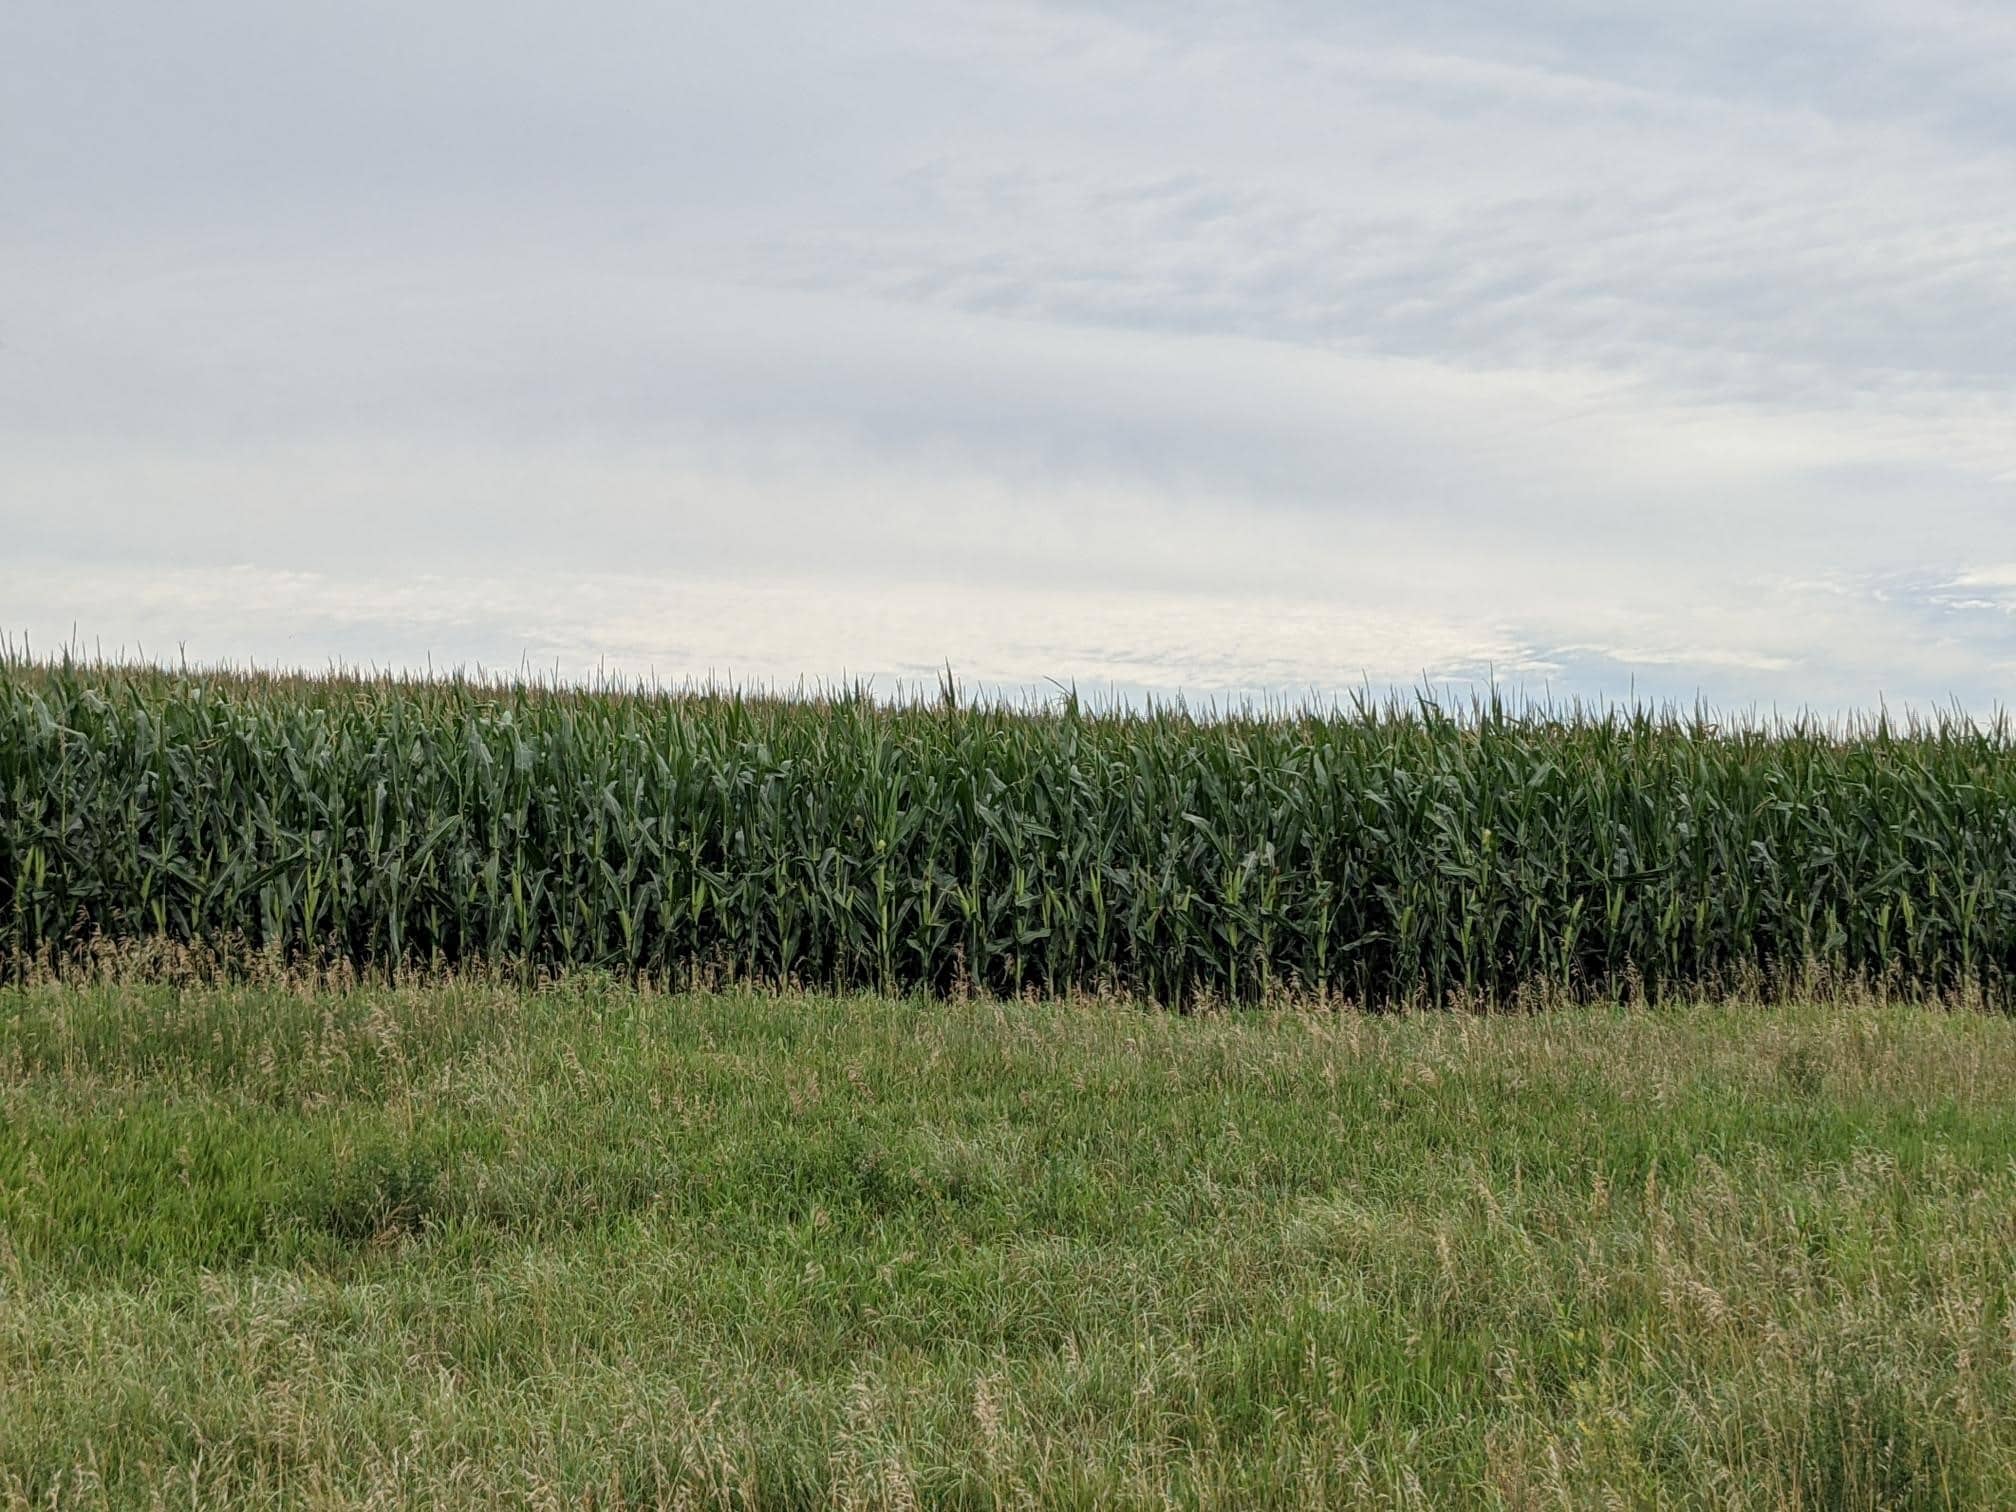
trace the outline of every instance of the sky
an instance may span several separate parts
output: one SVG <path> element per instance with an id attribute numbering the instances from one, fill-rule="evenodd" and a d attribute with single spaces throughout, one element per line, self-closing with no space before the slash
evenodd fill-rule
<path id="1" fill-rule="evenodd" d="M 1247 0 L 939 0 L 261 4 L 29 1 L 0 9 L 0 631 L 35 648 L 283 667 L 347 665 L 793 685 L 868 678 L 883 691 L 930 683 L 947 663 L 970 686 L 1143 698 L 1327 700 L 1367 686 L 1499 687 L 1546 698 L 1701 700 L 1719 708 L 1997 707 L 2016 670 L 2016 11 L 2002 0 L 1707 0 L 1633 7 L 1588 0 Z"/>

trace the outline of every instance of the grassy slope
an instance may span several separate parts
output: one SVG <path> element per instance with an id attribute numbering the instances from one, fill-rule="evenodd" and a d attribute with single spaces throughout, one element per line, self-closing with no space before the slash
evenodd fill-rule
<path id="1" fill-rule="evenodd" d="M 1600 1497 L 1828 1506 L 2016 1502 L 2016 1104 L 2016 1022 L 1902 1010 L 1570 1014 L 1532 1019 L 1178 1018 L 1112 1006 L 901 1005 L 869 999 L 653 998 L 582 982 L 532 996 L 481 986 L 341 993 L 32 987 L 0 996 L 0 1499 L 611 1499 L 934 1505 L 1086 1502 L 1554 1504 Z"/>

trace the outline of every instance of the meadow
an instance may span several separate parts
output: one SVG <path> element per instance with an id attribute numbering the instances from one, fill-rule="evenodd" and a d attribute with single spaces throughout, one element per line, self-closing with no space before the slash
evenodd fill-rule
<path id="1" fill-rule="evenodd" d="M 865 695 L 792 699 L 358 678 L 274 678 L 25 661 L 0 660 L 0 961 L 51 963 L 107 942 L 146 940 L 380 969 L 514 963 L 528 971 L 591 967 L 670 984 L 731 980 L 888 992 L 1119 993 L 1176 1005 L 1303 996 L 1374 1005 L 1582 998 L 1798 997 L 1824 986 L 2007 1003 L 2016 955 L 2016 749 L 2006 720 L 1714 722 L 1706 714 L 1363 701 L 1325 712 L 1016 708 L 958 698 L 883 704 Z"/>
<path id="2" fill-rule="evenodd" d="M 113 978 L 0 987 L 0 1504 L 15 1506 L 420 1505 L 909 1506 L 1984 1506 L 2016 1503 L 2016 1023 L 1997 1015 L 1864 1003 L 1587 1008 L 1517 1016 L 1248 1011 L 1185 1015 L 1107 1001 L 1002 1002 L 764 993 L 663 994 L 580 974 L 530 991 L 499 980 L 168 987 Z"/>

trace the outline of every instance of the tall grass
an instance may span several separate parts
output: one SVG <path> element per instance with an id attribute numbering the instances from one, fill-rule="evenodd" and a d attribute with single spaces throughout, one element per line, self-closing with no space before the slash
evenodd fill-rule
<path id="1" fill-rule="evenodd" d="M 1240 1013 L 1178 1019 L 1108 1002 L 965 1003 L 749 992 L 666 996 L 574 972 L 535 992 L 480 979 L 314 991 L 305 980 L 186 989 L 88 981 L 0 989 L 0 1508 L 114 1507 L 1273 1508 L 1984 1508 L 2016 1506 L 2016 1020 L 1857 1003 L 1566 1012 L 1527 1017 Z"/>
<path id="2" fill-rule="evenodd" d="M 94 936 L 215 942 L 378 965 L 488 960 L 611 967 L 679 980 L 703 969 L 838 987 L 1137 992 L 1168 1001 L 1251 998 L 1287 987 L 1374 1002 L 1559 992 L 1695 993 L 1824 973 L 1918 991 L 2007 990 L 2016 958 L 2016 749 L 2006 723 L 1805 720 L 1719 729 L 1698 712 L 1547 710 L 1363 701 L 1338 712 L 1197 718 L 1182 710 L 1037 712 L 969 703 L 628 694 L 446 681 L 258 679 L 14 660 L 0 666 L 0 952 L 15 961 L 61 953 Z"/>

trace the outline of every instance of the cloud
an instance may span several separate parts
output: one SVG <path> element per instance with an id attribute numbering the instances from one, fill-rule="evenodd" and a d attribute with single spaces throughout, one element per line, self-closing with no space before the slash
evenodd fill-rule
<path id="1" fill-rule="evenodd" d="M 1324 601 L 1273 602 L 1136 592 L 1106 593 L 910 582 L 865 591 L 812 576 L 734 580 L 615 572 L 589 576 L 407 576 L 372 580 L 241 566 L 229 568 L 117 568 L 0 580 L 40 625 L 29 640 L 48 649 L 72 638 L 56 617 L 68 606 L 122 617 L 132 637 L 108 644 L 78 636 L 86 650 L 202 662 L 246 657 L 245 643 L 260 645 L 267 665 L 412 666 L 416 655 L 433 667 L 686 680 L 721 679 L 770 685 L 867 679 L 886 689 L 929 684 L 948 661 L 970 686 L 1018 695 L 1058 682 L 1135 696 L 1318 696 L 1371 681 L 1464 683 L 1548 669 L 1529 650 L 1485 623 L 1429 614 L 1398 614 Z M 918 655 L 920 645 L 940 648 L 942 661 Z M 206 629 L 192 641 L 181 634 L 192 623 Z"/>
<path id="2" fill-rule="evenodd" d="M 1992 698 L 2012 654 L 1990 563 L 2016 561 L 2016 139 L 1998 106 L 2016 80 L 2007 11 L 1958 1 L 1706 5 L 1650 17 L 1558 0 L 1519 13 L 1478 5 L 902 3 L 806 7 L 362 5 L 276 14 L 223 0 L 160 13 L 85 0 L 0 21 L 1 234 L 0 383 L 0 621 L 241 658 L 621 662 L 668 675 L 905 675 L 952 659 L 978 677 L 1227 693 L 1504 673 L 1561 688 L 1839 704 L 1889 696 Z"/>

